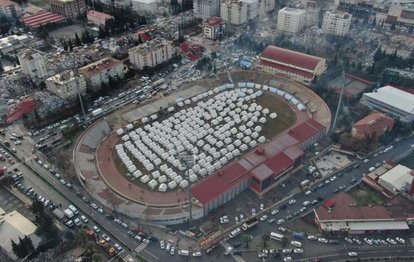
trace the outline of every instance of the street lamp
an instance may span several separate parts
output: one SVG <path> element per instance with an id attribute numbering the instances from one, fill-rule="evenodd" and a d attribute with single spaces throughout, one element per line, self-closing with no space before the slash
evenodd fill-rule
<path id="1" fill-rule="evenodd" d="M 189 151 L 184 151 L 179 154 L 179 159 L 181 163 L 182 168 L 183 166 L 184 177 L 187 177 L 189 185 L 188 194 L 189 215 L 189 223 L 191 226 L 192 222 L 192 211 L 191 192 L 191 181 L 189 177 L 189 169 L 191 169 L 194 165 L 195 160 L 195 156 Z"/>

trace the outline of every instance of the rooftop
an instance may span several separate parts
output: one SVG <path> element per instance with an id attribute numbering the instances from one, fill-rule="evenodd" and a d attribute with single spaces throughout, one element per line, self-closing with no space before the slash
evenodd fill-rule
<path id="1" fill-rule="evenodd" d="M 74 80 L 75 78 L 75 73 L 71 70 L 67 70 L 60 73 L 50 77 L 45 80 L 48 81 L 54 82 L 57 84 L 61 85 Z M 79 76 L 78 74 L 77 76 Z"/>
<path id="2" fill-rule="evenodd" d="M 5 7 L 12 5 L 18 5 L 18 4 L 8 0 L 0 0 L 0 6 Z"/>
<path id="3" fill-rule="evenodd" d="M 351 17 L 352 17 L 352 15 L 346 12 L 344 12 L 336 10 L 337 11 L 326 11 L 324 15 L 327 16 L 329 16 L 343 19 L 347 19 Z"/>
<path id="4" fill-rule="evenodd" d="M 366 96 L 388 105 L 410 114 L 414 114 L 414 95 L 397 88 L 387 85 L 376 90 L 370 93 L 364 93 L 364 96 Z"/>
<path id="5" fill-rule="evenodd" d="M 357 132 L 361 133 L 368 134 L 376 133 L 377 135 L 381 135 L 383 131 L 393 126 L 394 122 L 393 118 L 389 117 L 387 114 L 379 112 L 373 112 L 367 116 L 357 122 L 353 125 Z"/>
<path id="6" fill-rule="evenodd" d="M 309 79 L 313 79 L 314 77 L 314 75 L 312 73 L 298 69 L 271 62 L 263 60 L 260 60 L 259 64 L 264 66 L 268 66 L 273 68 L 277 70 L 281 70 L 282 71 L 287 72 L 301 76 L 304 78 Z"/>
<path id="7" fill-rule="evenodd" d="M 404 187 L 408 185 L 410 187 L 414 177 L 413 173 L 411 175 L 412 169 L 402 165 L 398 165 L 393 168 L 381 176 L 380 177 L 379 179 L 391 185 L 398 190 L 400 190 L 404 188 Z M 411 188 L 407 188 L 408 190 Z"/>
<path id="8" fill-rule="evenodd" d="M 91 11 L 88 11 L 87 16 L 89 20 L 89 16 L 90 17 L 101 19 L 111 19 L 115 18 L 111 15 L 101 12 L 93 10 L 89 10 Z"/>
<path id="9" fill-rule="evenodd" d="M 281 63 L 294 66 L 305 69 L 314 71 L 323 58 L 318 57 L 298 52 L 291 50 L 278 47 L 274 46 L 269 46 L 265 48 L 261 55 L 261 59 L 267 59 L 273 61 L 277 63 Z"/>
<path id="10" fill-rule="evenodd" d="M 367 207 L 369 206 L 360 207 L 356 206 L 356 200 L 350 195 L 344 192 L 341 192 L 332 198 L 328 200 L 322 205 L 315 209 L 317 216 L 320 221 L 341 220 L 357 221 L 372 220 L 387 220 L 392 218 L 388 211 L 386 210 L 384 206 L 375 206 Z"/>
<path id="11" fill-rule="evenodd" d="M 276 137 L 266 144 L 258 146 L 243 156 L 241 159 L 233 161 L 212 175 L 201 181 L 192 188 L 192 195 L 203 204 L 205 204 L 215 199 L 231 188 L 235 186 L 243 180 L 254 176 L 261 181 L 274 174 L 279 175 L 292 165 L 296 159 L 300 157 L 304 152 L 296 146 L 296 145 L 304 140 L 298 140 L 286 133 Z M 296 128 L 303 134 L 300 138 L 308 139 L 316 130 L 300 125 Z M 315 120 L 312 119 L 305 122 L 309 122 L 315 126 L 321 127 L 318 131 L 325 128 L 321 125 L 317 125 Z"/>
<path id="12" fill-rule="evenodd" d="M 83 67 L 79 69 L 79 72 L 87 77 L 91 77 L 103 71 L 114 68 L 123 63 L 121 61 L 113 58 L 107 57 L 100 60 Z"/>
<path id="13" fill-rule="evenodd" d="M 305 13 L 305 10 L 303 9 L 289 7 L 285 7 L 281 9 L 280 8 L 279 12 L 281 11 L 283 12 L 296 13 L 296 14 Z"/>
<path id="14" fill-rule="evenodd" d="M 204 26 L 214 26 L 221 25 L 225 24 L 225 22 L 222 18 L 218 17 L 212 17 L 208 18 L 204 23 Z"/>
<path id="15" fill-rule="evenodd" d="M 39 12 L 32 15 L 29 15 L 25 16 L 21 19 L 24 24 L 32 28 L 35 28 L 43 25 L 64 21 L 66 20 L 66 18 L 60 15 L 50 12 Z"/>
<path id="16" fill-rule="evenodd" d="M 17 211 L 13 211 L 7 214 L 6 214 L 0 218 L 0 234 L 0 246 L 4 248 L 8 253 L 12 253 L 11 240 L 12 238 L 15 242 L 19 242 L 19 237 L 22 238 L 26 235 L 31 238 L 35 247 L 37 246 L 41 239 L 34 234 L 37 228 L 32 222 L 18 212 Z"/>

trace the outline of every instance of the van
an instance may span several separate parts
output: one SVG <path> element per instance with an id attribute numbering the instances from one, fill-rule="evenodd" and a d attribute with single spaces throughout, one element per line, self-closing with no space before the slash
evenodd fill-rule
<path id="1" fill-rule="evenodd" d="M 241 229 L 239 228 L 238 228 L 234 230 L 229 234 L 229 238 L 233 238 L 241 233 Z"/>
<path id="2" fill-rule="evenodd" d="M 311 182 L 310 181 L 306 179 L 302 181 L 301 182 L 300 184 L 302 187 L 307 185 Z"/>
<path id="3" fill-rule="evenodd" d="M 291 241 L 291 245 L 296 247 L 301 248 L 302 247 L 302 243 L 298 241 Z"/>
<path id="4" fill-rule="evenodd" d="M 178 250 L 178 254 L 182 256 L 189 256 L 189 251 L 188 250 L 180 249 L 182 250 Z"/>
<path id="5" fill-rule="evenodd" d="M 68 209 L 69 208 L 76 216 L 78 214 L 78 210 L 72 205 L 69 205 Z"/>

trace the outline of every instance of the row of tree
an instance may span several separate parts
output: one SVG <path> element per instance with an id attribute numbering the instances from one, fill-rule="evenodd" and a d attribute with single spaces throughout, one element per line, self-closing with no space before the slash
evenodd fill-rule
<path id="1" fill-rule="evenodd" d="M 68 40 L 62 39 L 61 42 L 62 45 L 64 50 L 66 51 L 70 50 L 69 51 L 73 50 L 74 47 L 83 46 L 81 45 L 92 43 L 94 42 L 94 38 L 86 29 L 84 32 L 83 30 L 81 37 L 76 33 L 75 35 L 75 39 L 71 39 L 69 38 Z"/>

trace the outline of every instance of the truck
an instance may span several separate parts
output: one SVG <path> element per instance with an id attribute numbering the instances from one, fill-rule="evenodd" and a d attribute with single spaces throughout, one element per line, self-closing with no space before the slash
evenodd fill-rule
<path id="1" fill-rule="evenodd" d="M 65 216 L 69 219 L 73 218 L 74 217 L 74 213 L 69 209 L 65 209 L 63 212 Z"/>
<path id="2" fill-rule="evenodd" d="M 304 234 L 303 232 L 293 232 L 293 236 L 294 238 L 299 240 L 303 238 Z"/>
<path id="3" fill-rule="evenodd" d="M 52 211 L 52 212 L 56 217 L 57 218 L 60 220 L 64 220 L 63 221 L 66 219 L 65 214 L 59 209 L 57 208 Z"/>
<path id="4" fill-rule="evenodd" d="M 246 222 L 242 224 L 242 228 L 245 232 L 248 228 L 249 229 L 257 224 L 258 224 L 259 220 L 258 218 L 253 218 L 246 221 Z"/>
<path id="5" fill-rule="evenodd" d="M 103 109 L 102 108 L 98 108 L 94 110 L 93 109 L 92 114 L 94 117 L 99 115 L 103 113 Z"/>

